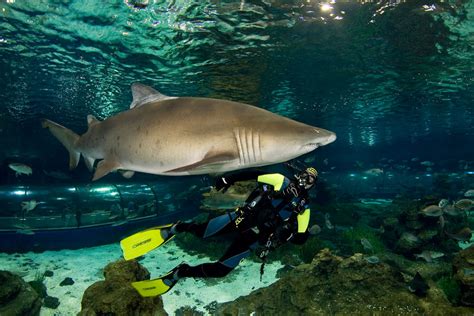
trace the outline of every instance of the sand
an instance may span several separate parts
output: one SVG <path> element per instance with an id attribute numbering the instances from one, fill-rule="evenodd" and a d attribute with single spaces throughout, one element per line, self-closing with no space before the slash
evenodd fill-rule
<path id="1" fill-rule="evenodd" d="M 87 287 L 96 282 L 103 279 L 102 268 L 109 263 L 121 258 L 121 250 L 118 244 L 107 245 L 77 250 L 48 251 L 41 253 L 10 254 L 0 253 L 0 269 L 15 272 L 23 276 L 26 282 L 34 280 L 37 274 L 43 274 L 47 269 L 54 272 L 53 277 L 45 277 L 44 282 L 47 288 L 48 295 L 59 298 L 60 304 L 57 309 L 41 308 L 40 316 L 59 315 L 76 315 L 81 309 L 81 302 L 82 296 Z M 169 292 L 163 296 L 164 307 L 167 313 L 173 315 L 180 307 L 189 306 L 209 314 L 205 306 L 215 301 L 220 303 L 234 300 L 240 296 L 246 295 L 258 288 L 268 286 L 277 280 L 276 273 L 283 266 L 278 262 L 269 263 L 265 267 L 265 274 L 260 282 L 260 264 L 249 260 L 244 260 L 234 271 L 224 278 L 220 279 L 183 279 Z M 194 265 L 203 262 L 208 262 L 207 258 L 190 255 L 173 243 L 169 243 L 148 254 L 141 262 L 151 273 L 151 278 L 159 277 L 180 263 L 184 261 Z M 67 277 L 74 279 L 74 285 L 60 286 L 60 283 Z"/>

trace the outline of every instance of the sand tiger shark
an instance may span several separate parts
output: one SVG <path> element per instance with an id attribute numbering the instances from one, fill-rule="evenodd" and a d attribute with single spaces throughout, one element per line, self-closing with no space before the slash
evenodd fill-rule
<path id="1" fill-rule="evenodd" d="M 82 154 L 88 168 L 92 172 L 95 160 L 100 160 L 95 169 L 93 181 L 101 178 L 111 172 L 124 169 L 124 177 L 130 177 L 136 172 L 175 176 L 224 173 L 230 171 L 279 163 L 292 159 L 335 141 L 336 136 L 333 132 L 301 123 L 254 106 L 226 100 L 192 97 L 172 97 L 164 95 L 152 88 L 135 82 L 132 86 L 133 100 L 129 109 L 101 121 L 91 115 L 87 115 L 88 131 L 80 136 L 65 127 L 46 119 L 42 120 L 42 126 L 48 129 L 69 151 L 69 168 L 74 169 L 77 165 Z"/>

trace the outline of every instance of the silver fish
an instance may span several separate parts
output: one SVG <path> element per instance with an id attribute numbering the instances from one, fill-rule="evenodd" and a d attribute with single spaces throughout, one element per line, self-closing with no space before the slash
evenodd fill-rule
<path id="1" fill-rule="evenodd" d="M 372 251 L 373 249 L 373 247 L 371 243 L 365 238 L 361 238 L 361 243 L 364 249 L 367 250 Z"/>
<path id="2" fill-rule="evenodd" d="M 309 228 L 309 234 L 312 235 L 316 235 L 320 233 L 321 231 L 321 227 L 319 225 L 315 224 Z"/>
<path id="3" fill-rule="evenodd" d="M 330 229 L 330 230 L 334 229 L 334 227 L 331 222 L 330 219 L 330 215 L 331 214 L 327 213 L 325 215 L 325 224 L 326 228 Z"/>
<path id="4" fill-rule="evenodd" d="M 468 199 L 463 199 L 456 201 L 454 204 L 455 207 L 462 210 L 467 211 L 468 211 L 474 206 L 474 202 L 472 200 Z"/>
<path id="5" fill-rule="evenodd" d="M 424 208 L 424 209 L 420 211 L 424 216 L 433 217 L 438 217 L 442 215 L 443 213 L 442 209 L 437 205 L 431 205 Z"/>
<path id="6" fill-rule="evenodd" d="M 184 97 L 168 97 L 150 87 L 137 83 L 132 85 L 133 102 L 128 110 L 101 121 L 89 114 L 88 119 L 88 131 L 80 136 L 68 129 L 50 120 L 42 120 L 42 126 L 48 129 L 69 151 L 69 166 L 71 170 L 77 166 L 81 155 L 85 158 L 87 167 L 92 170 L 95 160 L 102 159 L 98 164 L 92 180 L 97 180 L 111 172 L 121 169 L 136 172 L 175 176 L 224 173 L 229 171 L 274 164 L 284 162 L 310 152 L 317 148 L 331 143 L 336 140 L 336 134 L 330 131 L 304 124 L 251 105 L 230 101 L 206 98 Z"/>
<path id="7" fill-rule="evenodd" d="M 445 254 L 441 252 L 432 251 L 430 250 L 424 250 L 419 254 L 415 254 L 415 257 L 424 259 L 427 262 L 431 262 L 435 259 L 437 259 L 443 257 Z"/>
<path id="8" fill-rule="evenodd" d="M 31 167 L 25 164 L 19 163 L 11 163 L 7 166 L 14 171 L 15 171 L 15 175 L 18 176 L 23 174 L 26 175 L 31 175 L 33 172 Z"/>
<path id="9" fill-rule="evenodd" d="M 464 193 L 464 196 L 470 198 L 474 198 L 474 189 L 471 189 L 467 191 Z"/>

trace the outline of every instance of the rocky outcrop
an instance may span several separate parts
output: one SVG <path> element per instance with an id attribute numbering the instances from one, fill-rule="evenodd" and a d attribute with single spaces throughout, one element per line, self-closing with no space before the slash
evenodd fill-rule
<path id="1" fill-rule="evenodd" d="M 128 261 L 120 260 L 109 264 L 104 269 L 105 280 L 97 282 L 91 285 L 85 292 L 82 299 L 82 309 L 79 315 L 87 316 L 100 315 L 167 315 L 163 308 L 162 297 L 143 298 L 138 293 L 131 285 L 131 282 L 146 280 L 150 278 L 149 272 L 135 260 Z"/>
<path id="2" fill-rule="evenodd" d="M 453 263 L 453 270 L 455 274 L 456 279 L 460 282 L 461 288 L 461 296 L 460 300 L 461 304 L 468 306 L 474 306 L 474 246 L 472 246 L 459 252 L 459 254 L 454 258 Z"/>
<path id="3" fill-rule="evenodd" d="M 29 315 L 38 315 L 41 307 L 41 298 L 34 289 L 19 276 L 7 271 L 0 271 L 0 315 L 4 316 Z"/>
<path id="4" fill-rule="evenodd" d="M 409 292 L 405 283 L 399 272 L 390 266 L 383 263 L 375 264 L 368 263 L 361 254 L 356 254 L 346 259 L 333 255 L 328 249 L 324 249 L 315 256 L 312 263 L 301 265 L 269 287 L 257 290 L 232 302 L 217 305 L 214 313 L 220 315 L 247 315 L 255 312 L 255 315 L 363 315 L 377 314 L 418 315 L 428 314 L 445 315 L 472 315 L 474 309 L 451 306 L 441 290 L 431 283 L 427 296 L 421 299 Z"/>

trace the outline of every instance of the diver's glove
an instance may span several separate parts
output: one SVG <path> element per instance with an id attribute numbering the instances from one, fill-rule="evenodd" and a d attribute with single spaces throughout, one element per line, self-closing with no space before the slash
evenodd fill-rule
<path id="1" fill-rule="evenodd" d="M 221 191 L 222 189 L 222 193 L 225 193 L 227 190 L 233 183 L 231 180 L 224 177 L 220 177 L 216 179 L 215 187 L 217 191 Z"/>

